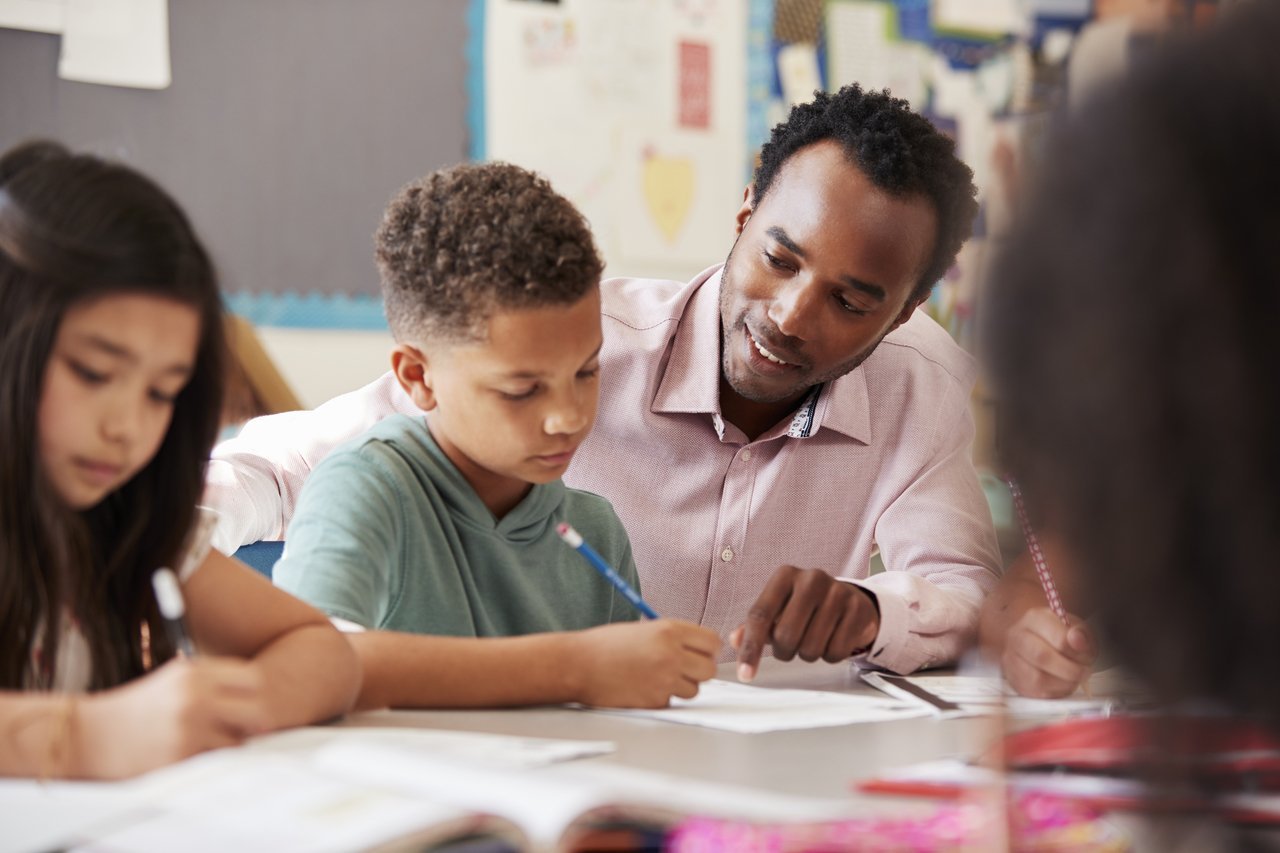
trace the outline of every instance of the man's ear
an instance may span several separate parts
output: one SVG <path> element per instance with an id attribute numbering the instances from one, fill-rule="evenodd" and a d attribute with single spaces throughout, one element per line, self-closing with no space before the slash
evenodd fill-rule
<path id="1" fill-rule="evenodd" d="M 922 296 L 909 298 L 905 305 L 888 330 L 890 333 L 911 318 L 916 309 L 928 299 L 928 293 Z"/>
<path id="2" fill-rule="evenodd" d="M 749 185 L 744 189 L 743 203 L 735 218 L 735 234 L 740 236 L 754 209 L 754 190 L 753 185 Z"/>
<path id="3" fill-rule="evenodd" d="M 432 385 L 430 365 L 426 354 L 418 347 L 405 343 L 398 343 L 391 351 L 392 370 L 400 384 L 419 409 L 429 411 L 436 407 L 436 401 Z"/>

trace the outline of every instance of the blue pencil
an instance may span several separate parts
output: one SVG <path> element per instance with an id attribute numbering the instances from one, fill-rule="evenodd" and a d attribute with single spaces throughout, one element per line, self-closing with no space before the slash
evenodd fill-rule
<path id="1" fill-rule="evenodd" d="M 557 527 L 557 532 L 564 541 L 580 553 L 592 567 L 614 586 L 630 603 L 646 617 L 652 619 L 659 618 L 657 612 L 640 597 L 639 593 L 622 578 L 583 538 L 576 530 L 566 523 L 560 523 Z"/>

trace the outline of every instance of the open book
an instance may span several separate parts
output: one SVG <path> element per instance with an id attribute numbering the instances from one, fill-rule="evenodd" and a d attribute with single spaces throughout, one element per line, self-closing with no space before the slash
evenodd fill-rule
<path id="1" fill-rule="evenodd" d="M 243 747 L 209 753 L 123 784 L 0 782 L 0 811 L 6 827 L 0 850 L 94 849 L 140 851 L 216 851 L 258 849 L 316 851 L 449 849 L 460 842 L 483 843 L 483 850 L 571 850 L 617 828 L 659 833 L 683 817 L 698 814 L 776 821 L 826 820 L 850 815 L 850 801 L 798 798 L 695 781 L 603 763 L 565 764 L 565 759 L 611 752 L 611 743 L 562 741 L 401 728 L 314 728 L 268 736 Z"/>

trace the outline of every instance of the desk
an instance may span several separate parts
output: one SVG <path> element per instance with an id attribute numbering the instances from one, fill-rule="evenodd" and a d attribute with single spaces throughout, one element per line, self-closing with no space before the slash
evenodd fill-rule
<path id="1" fill-rule="evenodd" d="M 895 766 L 945 757 L 974 754 L 994 737 L 993 721 L 982 718 L 941 719 L 922 717 L 891 722 L 863 723 L 839 727 L 742 734 L 672 723 L 561 708 L 530 708 L 482 711 L 381 711 L 353 714 L 337 726 L 408 726 L 526 736 L 614 741 L 617 752 L 580 761 L 612 763 L 704 781 L 743 786 L 764 791 L 819 798 L 843 798 L 851 796 L 851 783 Z M 763 687 L 784 687 L 881 694 L 858 680 L 856 669 L 847 664 L 788 662 L 764 659 L 756 683 Z M 717 677 L 736 681 L 736 663 L 721 664 Z"/>

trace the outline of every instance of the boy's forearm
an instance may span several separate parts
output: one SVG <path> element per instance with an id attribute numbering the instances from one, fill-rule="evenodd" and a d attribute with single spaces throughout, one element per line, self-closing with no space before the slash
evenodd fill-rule
<path id="1" fill-rule="evenodd" d="M 315 723 L 340 716 L 351 709 L 356 699 L 360 681 L 360 661 L 351 645 L 341 633 L 326 623 L 297 627 L 275 640 L 254 657 L 254 662 L 264 670 L 263 682 L 273 722 L 279 728 Z"/>
<path id="2" fill-rule="evenodd" d="M 372 631 L 348 635 L 360 658 L 365 677 L 356 708 L 439 708 L 498 707 L 578 701 L 580 672 L 573 662 L 575 644 L 581 641 L 580 634 L 552 633 L 496 638 L 469 638 Z"/>

